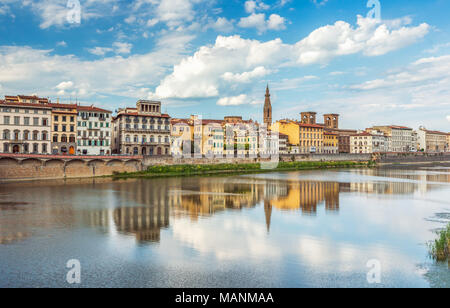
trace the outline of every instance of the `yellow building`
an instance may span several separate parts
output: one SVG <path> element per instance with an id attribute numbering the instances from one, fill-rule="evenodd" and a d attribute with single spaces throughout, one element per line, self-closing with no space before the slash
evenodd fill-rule
<path id="1" fill-rule="evenodd" d="M 51 150 L 52 154 L 75 155 L 76 151 L 77 121 L 77 105 L 71 104 L 48 104 L 48 106 L 52 107 L 52 113 L 51 146 Z"/>
<path id="2" fill-rule="evenodd" d="M 324 127 L 320 125 L 316 124 L 306 124 L 291 120 L 282 120 L 275 123 L 272 127 L 272 131 L 274 131 L 288 136 L 288 147 L 291 153 L 323 153 L 323 145 Z"/>
<path id="3" fill-rule="evenodd" d="M 300 153 L 323 153 L 324 135 L 324 127 L 320 125 L 314 124 L 307 124 L 299 123 L 300 133 Z"/>
<path id="4" fill-rule="evenodd" d="M 323 147 L 324 151 L 323 152 L 327 154 L 335 154 L 339 153 L 339 135 L 336 133 L 328 132 L 324 132 L 323 135 Z"/>
<path id="5" fill-rule="evenodd" d="M 291 146 L 299 146 L 300 144 L 300 127 L 298 122 L 290 120 L 280 120 L 282 121 L 278 121 L 271 127 L 272 131 L 280 133 L 285 135 L 288 136 L 288 144 Z"/>

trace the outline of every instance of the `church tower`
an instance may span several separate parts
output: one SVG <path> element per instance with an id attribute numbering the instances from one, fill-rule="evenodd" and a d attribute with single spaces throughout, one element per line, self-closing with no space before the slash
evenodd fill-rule
<path id="1" fill-rule="evenodd" d="M 269 86 L 267 85 L 265 98 L 264 109 L 264 124 L 266 124 L 269 130 L 272 124 L 272 109 L 270 97 Z"/>

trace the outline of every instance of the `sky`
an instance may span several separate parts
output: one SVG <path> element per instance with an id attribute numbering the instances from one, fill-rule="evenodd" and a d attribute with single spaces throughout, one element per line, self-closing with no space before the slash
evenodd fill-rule
<path id="1" fill-rule="evenodd" d="M 34 94 L 63 102 L 77 101 L 88 106 L 92 104 L 114 111 L 122 107 L 133 107 L 138 99 L 161 100 L 165 111 L 173 117 L 189 117 L 192 113 L 206 118 L 222 118 L 227 115 L 239 115 L 261 121 L 266 84 L 270 86 L 274 119 L 299 119 L 301 111 L 316 111 L 320 116 L 325 113 L 340 113 L 342 128 L 364 129 L 373 125 L 406 125 L 416 129 L 420 126 L 435 130 L 450 131 L 450 0 L 257 0 L 249 1 L 227 0 L 0 0 L 0 95 Z"/>

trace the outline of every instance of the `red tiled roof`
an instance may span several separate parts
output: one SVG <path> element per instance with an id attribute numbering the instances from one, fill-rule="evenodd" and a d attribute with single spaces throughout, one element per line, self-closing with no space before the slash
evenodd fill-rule
<path id="1" fill-rule="evenodd" d="M 6 101 L 0 101 L 0 104 L 5 106 L 16 107 L 28 107 L 46 109 L 50 109 L 52 108 L 48 105 L 50 104 L 45 104 L 27 103 L 16 102 Z"/>
<path id="2" fill-rule="evenodd" d="M 316 124 L 310 124 L 298 123 L 300 127 L 304 127 L 317 128 L 323 128 L 323 126 Z"/>
<path id="3" fill-rule="evenodd" d="M 112 113 L 111 111 L 103 109 L 93 106 L 86 106 L 78 105 L 77 108 L 77 110 L 82 111 L 88 111 L 99 112 Z"/>
<path id="4" fill-rule="evenodd" d="M 373 136 L 371 134 L 367 132 L 364 132 L 362 133 L 350 135 L 353 136 Z"/>
<path id="5" fill-rule="evenodd" d="M 167 114 L 161 114 L 161 116 L 152 115 L 140 114 L 138 112 L 135 112 L 131 113 L 124 113 L 118 114 L 116 118 L 117 118 L 121 116 L 135 116 L 150 117 L 169 118 L 171 117 Z"/>

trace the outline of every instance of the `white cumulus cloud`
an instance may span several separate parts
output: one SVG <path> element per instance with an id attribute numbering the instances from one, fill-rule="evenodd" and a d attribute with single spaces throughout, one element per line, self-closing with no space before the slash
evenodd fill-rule
<path id="1" fill-rule="evenodd" d="M 231 97 L 225 97 L 218 100 L 217 105 L 222 106 L 237 106 L 242 105 L 248 103 L 247 100 L 248 99 L 247 95 L 243 94 L 240 94 L 242 95 Z"/>
<path id="2" fill-rule="evenodd" d="M 415 26 L 394 28 L 371 19 L 365 19 L 358 15 L 356 27 L 342 21 L 319 28 L 295 44 L 285 44 L 279 39 L 263 42 L 256 40 L 244 39 L 239 36 L 218 36 L 214 45 L 201 47 L 194 55 L 185 58 L 173 68 L 173 73 L 164 78 L 151 96 L 162 98 L 176 98 L 215 97 L 227 90 L 223 82 L 228 81 L 242 82 L 252 78 L 253 74 L 258 73 L 256 77 L 265 77 L 260 67 L 270 70 L 288 66 L 299 66 L 315 64 L 325 64 L 337 57 L 360 53 L 366 56 L 378 56 L 413 43 L 427 34 L 430 27 L 426 24 Z"/>

